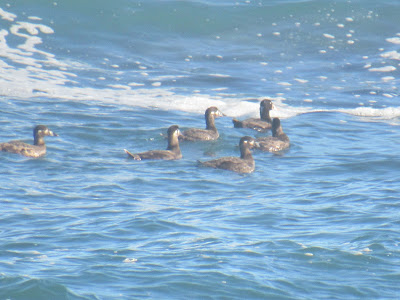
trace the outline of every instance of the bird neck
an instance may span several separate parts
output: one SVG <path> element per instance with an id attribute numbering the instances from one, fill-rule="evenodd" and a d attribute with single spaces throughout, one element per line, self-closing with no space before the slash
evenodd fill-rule
<path id="1" fill-rule="evenodd" d="M 176 151 L 180 151 L 179 142 L 178 137 L 175 135 L 168 137 L 168 145 L 167 150 L 168 150 L 176 152 Z"/>
<path id="2" fill-rule="evenodd" d="M 207 115 L 205 116 L 206 122 L 206 129 L 208 130 L 212 130 L 217 131 L 216 127 L 215 126 L 215 120 L 214 116 L 210 114 L 211 115 Z"/>
<path id="3" fill-rule="evenodd" d="M 270 115 L 270 110 L 268 109 L 262 109 L 264 110 L 260 110 L 260 118 L 263 120 L 271 123 L 272 121 Z"/>
<path id="4" fill-rule="evenodd" d="M 274 130 L 272 135 L 274 136 L 272 137 L 279 137 L 279 136 L 284 134 L 283 130 L 281 126 L 280 126 Z"/>
<path id="5" fill-rule="evenodd" d="M 242 145 L 241 150 L 241 159 L 252 159 L 252 154 L 249 148 L 250 147 L 243 147 Z"/>
<path id="6" fill-rule="evenodd" d="M 35 135 L 34 138 L 34 145 L 41 146 L 41 145 L 45 145 L 44 139 L 43 137 L 39 135 Z"/>

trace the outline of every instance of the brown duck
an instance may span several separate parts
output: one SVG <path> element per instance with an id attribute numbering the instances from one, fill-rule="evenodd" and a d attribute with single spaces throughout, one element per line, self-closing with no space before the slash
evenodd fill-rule
<path id="1" fill-rule="evenodd" d="M 258 148 L 263 151 L 276 152 L 278 152 L 287 149 L 290 145 L 290 141 L 288 137 L 283 131 L 280 120 L 279 118 L 274 118 L 272 124 L 272 136 L 266 137 L 262 137 L 257 139 L 258 144 L 257 148 Z"/>
<path id="2" fill-rule="evenodd" d="M 198 161 L 203 166 L 216 168 L 230 170 L 239 173 L 250 173 L 254 171 L 255 167 L 255 163 L 250 150 L 254 147 L 256 143 L 255 139 L 249 136 L 245 136 L 240 139 L 239 145 L 241 154 L 240 157 L 223 157 L 216 159 L 208 161 L 202 162 Z"/>
<path id="3" fill-rule="evenodd" d="M 217 107 L 210 107 L 205 111 L 206 129 L 202 129 L 192 128 L 183 131 L 180 137 L 181 140 L 196 141 L 214 140 L 218 139 L 219 135 L 218 131 L 215 125 L 215 118 L 224 116 Z"/>
<path id="4" fill-rule="evenodd" d="M 251 118 L 241 121 L 234 119 L 232 120 L 235 128 L 250 128 L 259 131 L 265 131 L 272 128 L 272 121 L 270 116 L 270 112 L 274 107 L 271 100 L 265 99 L 260 102 L 260 118 Z"/>
<path id="5" fill-rule="evenodd" d="M 58 136 L 57 134 L 50 130 L 44 125 L 37 125 L 34 129 L 33 133 L 34 141 L 33 145 L 20 141 L 13 141 L 2 143 L 0 143 L 0 150 L 6 152 L 14 153 L 22 155 L 29 157 L 37 158 L 42 156 L 46 154 L 46 146 L 44 140 L 44 136 Z"/>
<path id="6" fill-rule="evenodd" d="M 181 134 L 178 125 L 171 125 L 168 130 L 168 146 L 166 150 L 152 150 L 140 153 L 134 154 L 125 149 L 124 150 L 130 157 L 136 160 L 143 160 L 147 159 L 160 160 L 174 160 L 181 159 L 182 155 L 180 150 L 178 137 Z"/>

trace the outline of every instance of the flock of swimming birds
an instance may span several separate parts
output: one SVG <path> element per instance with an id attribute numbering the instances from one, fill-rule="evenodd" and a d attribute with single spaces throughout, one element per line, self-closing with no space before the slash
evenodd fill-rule
<path id="1" fill-rule="evenodd" d="M 198 163 L 203 166 L 234 171 L 238 173 L 250 173 L 254 171 L 255 167 L 255 163 L 250 150 L 254 148 L 264 151 L 273 152 L 279 152 L 286 149 L 290 146 L 290 140 L 283 131 L 279 118 L 271 119 L 270 112 L 273 108 L 272 100 L 265 99 L 260 102 L 260 118 L 252 118 L 240 121 L 236 119 L 233 119 L 234 128 L 250 128 L 260 132 L 264 132 L 268 130 L 272 130 L 272 136 L 263 137 L 255 139 L 249 136 L 242 137 L 239 142 L 240 153 L 240 157 L 223 157 Z M 215 118 L 224 116 L 217 107 L 210 107 L 205 111 L 206 129 L 191 128 L 181 132 L 178 125 L 173 125 L 168 128 L 168 145 L 166 150 L 154 150 L 138 153 L 132 153 L 125 149 L 128 156 L 136 160 L 156 159 L 167 160 L 175 160 L 183 158 L 179 145 L 180 141 L 209 141 L 219 139 L 219 134 L 215 124 Z M 33 129 L 34 141 L 33 145 L 20 141 L 13 141 L 0 143 L 0 150 L 7 152 L 20 154 L 29 157 L 37 158 L 46 154 L 46 146 L 44 140 L 44 136 L 59 136 L 44 125 L 38 125 Z"/>

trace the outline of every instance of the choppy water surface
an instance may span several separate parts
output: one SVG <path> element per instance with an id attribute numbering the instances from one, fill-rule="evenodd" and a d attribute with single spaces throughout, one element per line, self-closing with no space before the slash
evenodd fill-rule
<path id="1" fill-rule="evenodd" d="M 48 155 L 37 160 L 6 153 L 1 153 L 0 299 L 383 299 L 397 299 L 400 276 L 399 225 L 399 121 L 398 94 L 399 40 L 398 2 L 346 1 L 270 1 L 266 2 L 142 1 L 99 1 L 95 7 L 76 2 L 22 1 L 0 5 L 0 104 L 2 132 L 0 142 L 17 138 L 31 143 L 34 124 L 47 124 L 60 137 L 46 137 Z M 257 170 L 249 176 L 199 167 L 196 161 L 239 154 L 238 141 L 242 135 L 263 136 L 248 129 L 233 129 L 231 119 L 257 115 L 259 99 L 272 96 L 276 108 L 271 115 L 281 118 L 283 127 L 292 142 L 290 149 L 278 155 L 253 151 Z M 180 144 L 184 159 L 177 161 L 132 161 L 125 156 L 124 147 L 134 152 L 166 148 L 165 130 L 174 123 L 183 128 L 204 126 L 203 110 L 212 105 L 218 106 L 228 117 L 216 119 L 221 138 L 214 142 L 188 142 Z"/>

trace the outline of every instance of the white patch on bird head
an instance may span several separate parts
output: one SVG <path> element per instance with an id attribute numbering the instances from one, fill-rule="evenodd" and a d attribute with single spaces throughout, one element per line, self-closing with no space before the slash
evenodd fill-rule
<path id="1" fill-rule="evenodd" d="M 223 115 L 221 111 L 219 110 L 214 111 L 212 112 L 215 116 L 222 117 Z"/>

